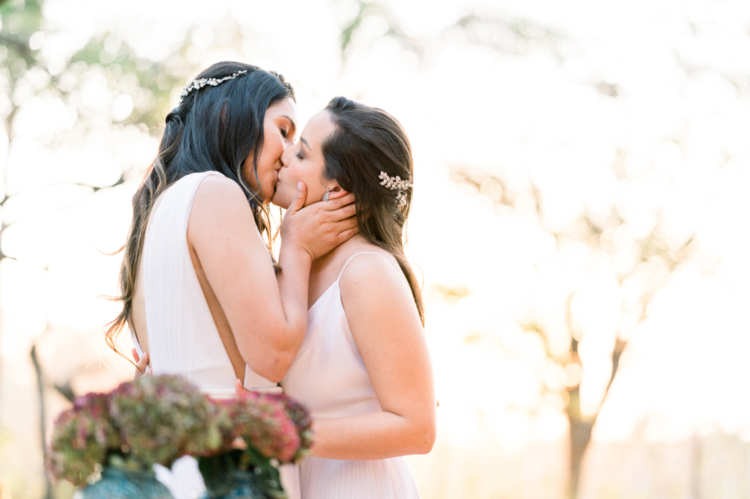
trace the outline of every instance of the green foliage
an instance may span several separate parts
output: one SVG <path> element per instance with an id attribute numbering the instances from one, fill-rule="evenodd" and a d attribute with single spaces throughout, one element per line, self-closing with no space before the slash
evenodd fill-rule
<path id="1" fill-rule="evenodd" d="M 185 53 L 189 46 L 190 32 L 186 33 L 180 51 L 171 55 L 164 60 L 152 61 L 139 56 L 127 42 L 122 40 L 114 33 L 105 30 L 95 35 L 78 51 L 70 55 L 61 68 L 60 61 L 45 60 L 37 44 L 53 31 L 46 29 L 41 0 L 13 0 L 0 3 L 0 108 L 0 114 L 8 119 L 8 129 L 12 128 L 12 120 L 18 108 L 30 97 L 43 94 L 56 96 L 80 112 L 76 126 L 87 128 L 92 124 L 86 118 L 92 115 L 91 110 L 81 109 L 80 99 L 75 98 L 81 93 L 80 83 L 89 75 L 99 72 L 105 76 L 114 100 L 117 96 L 129 95 L 133 102 L 132 112 L 127 116 L 113 119 L 108 109 L 97 109 L 96 123 L 101 125 L 101 117 L 109 115 L 109 122 L 118 121 L 124 124 L 144 124 L 151 129 L 160 125 L 163 118 L 167 113 L 172 89 L 183 85 L 187 74 L 197 69 L 185 62 Z M 32 71 L 46 75 L 48 82 L 42 87 L 33 84 L 34 91 L 29 91 L 30 85 L 26 84 L 21 95 L 17 91 Z M 3 94 L 9 105 L 2 106 Z M 37 33 L 40 37 L 34 42 Z"/>
<path id="2" fill-rule="evenodd" d="M 11 64 L 19 59 L 24 60 L 29 66 L 33 64 L 35 52 L 29 46 L 29 38 L 41 29 L 42 21 L 41 2 L 32 0 L 13 0 L 0 3 L 0 22 L 2 22 L 2 29 L 0 29 L 0 42 L 9 49 L 8 59 Z"/>
<path id="3" fill-rule="evenodd" d="M 200 471 L 211 497 L 239 497 L 238 493 L 243 491 L 242 497 L 262 497 L 284 499 L 288 497 L 281 487 L 279 472 L 270 460 L 254 449 L 250 448 L 246 450 L 236 450 L 209 457 L 199 457 L 198 462 Z"/>
<path id="4" fill-rule="evenodd" d="M 358 11 L 354 18 L 342 29 L 341 36 L 341 52 L 343 54 L 352 42 L 352 37 L 359 27 L 364 19 L 376 11 L 378 6 L 373 2 L 360 2 L 358 2 Z"/>

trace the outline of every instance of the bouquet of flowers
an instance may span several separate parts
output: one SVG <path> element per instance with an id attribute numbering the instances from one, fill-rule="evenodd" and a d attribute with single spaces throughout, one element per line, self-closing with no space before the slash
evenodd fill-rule
<path id="1" fill-rule="evenodd" d="M 123 383 L 109 395 L 109 407 L 111 416 L 119 429 L 122 441 L 127 446 L 128 456 L 138 463 L 150 466 L 157 463 L 169 467 L 182 455 L 195 455 L 212 452 L 222 444 L 217 421 L 217 409 L 199 389 L 180 376 L 144 376 L 133 382 Z"/>
<path id="2" fill-rule="evenodd" d="M 265 397 L 276 400 L 282 404 L 287 414 L 291 419 L 295 426 L 299 439 L 299 444 L 290 462 L 294 463 L 298 462 L 301 458 L 310 453 L 310 449 L 312 445 L 313 434 L 312 429 L 312 420 L 307 410 L 301 403 L 290 397 L 280 394 L 272 394 Z"/>
<path id="3" fill-rule="evenodd" d="M 219 448 L 222 442 L 218 426 L 217 409 L 194 385 L 177 376 L 145 376 L 123 384 L 109 394 L 91 393 L 76 399 L 72 408 L 62 413 L 56 421 L 47 458 L 47 467 L 54 480 L 65 479 L 77 486 L 83 486 L 94 481 L 97 473 L 107 466 L 131 471 L 148 470 L 156 463 L 169 467 L 179 457 L 186 454 L 211 452 Z"/>
<path id="4" fill-rule="evenodd" d="M 56 421 L 51 445 L 46 457 L 48 470 L 55 479 L 65 479 L 77 486 L 85 486 L 87 482 L 107 461 L 108 455 L 119 452 L 122 446 L 119 433 L 112 423 L 109 413 L 109 403 L 107 394 L 90 393 L 85 396 L 76 398 L 72 408 L 62 413 Z"/>
<path id="5" fill-rule="evenodd" d="M 80 487 L 94 483 L 101 471 L 105 479 L 96 483 L 101 490 L 91 497 L 103 497 L 116 486 L 104 485 L 108 475 L 128 473 L 150 474 L 152 482 L 161 487 L 153 478 L 152 465 L 159 464 L 169 467 L 182 455 L 196 456 L 211 497 L 217 497 L 242 487 L 254 490 L 250 497 L 286 497 L 280 485 L 278 463 L 295 463 L 309 451 L 312 442 L 311 421 L 305 407 L 285 395 L 267 395 L 250 392 L 235 399 L 211 400 L 185 379 L 178 376 L 143 376 L 134 381 L 124 383 L 108 394 L 91 393 L 76 399 L 72 408 L 60 415 L 56 422 L 46 462 L 48 470 L 55 480 L 65 479 Z M 136 497 L 146 497 L 144 485 Z M 151 497 L 166 497 L 154 493 Z"/>
<path id="6" fill-rule="evenodd" d="M 256 496 L 286 497 L 281 487 L 277 466 L 281 463 L 294 463 L 308 453 L 312 442 L 311 421 L 306 409 L 300 404 L 287 396 L 249 392 L 235 399 L 218 400 L 214 402 L 219 411 L 217 418 L 219 429 L 222 436 L 222 446 L 216 451 L 199 456 L 199 466 L 208 490 L 215 496 L 222 496 L 239 485 L 230 477 L 244 474 L 255 476 L 254 482 L 259 485 L 260 490 L 255 492 Z"/>

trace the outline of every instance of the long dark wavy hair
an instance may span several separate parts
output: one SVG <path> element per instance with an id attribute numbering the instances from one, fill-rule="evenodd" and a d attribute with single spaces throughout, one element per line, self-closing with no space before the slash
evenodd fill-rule
<path id="1" fill-rule="evenodd" d="M 249 185 L 243 175 L 243 167 L 249 156 L 253 154 L 253 173 L 258 186 L 257 164 L 264 138 L 263 124 L 267 108 L 286 98 L 295 98 L 293 89 L 281 75 L 263 70 L 255 66 L 236 62 L 219 62 L 199 74 L 196 79 L 221 79 L 241 71 L 247 72 L 217 85 L 194 89 L 166 117 L 166 122 L 157 157 L 147 171 L 145 178 L 133 197 L 133 218 L 124 248 L 125 252 L 120 273 L 120 295 L 114 299 L 122 301 L 123 309 L 106 331 L 106 343 L 117 352 L 116 336 L 131 319 L 137 271 L 145 239 L 147 225 L 156 198 L 170 186 L 185 176 L 196 172 L 217 171 L 238 183 L 245 193 L 259 231 L 266 234 L 269 249 L 271 242 L 269 214 L 263 199 Z"/>
<path id="2" fill-rule="evenodd" d="M 408 282 L 421 320 L 424 326 L 424 310 L 420 287 L 404 252 L 404 226 L 409 214 L 412 197 L 412 189 L 405 189 L 406 202 L 400 205 L 397 199 L 399 190 L 392 190 L 380 184 L 382 171 L 390 177 L 399 177 L 403 180 L 413 180 L 413 162 L 410 144 L 404 129 L 394 117 L 382 110 L 364 105 L 343 97 L 336 97 L 330 101 L 326 108 L 329 112 L 336 129 L 322 146 L 325 163 L 324 175 L 328 179 L 335 179 L 344 190 L 355 195 L 359 233 L 369 242 L 393 254 Z"/>

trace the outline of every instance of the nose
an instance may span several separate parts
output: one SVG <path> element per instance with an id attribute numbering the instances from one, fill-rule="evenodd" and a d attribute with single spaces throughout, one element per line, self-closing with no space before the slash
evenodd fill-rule
<path id="1" fill-rule="evenodd" d="M 289 165 L 290 158 L 291 156 L 291 152 L 293 145 L 294 144 L 290 143 L 285 146 L 285 147 L 281 155 L 281 159 L 282 167 L 285 167 Z"/>

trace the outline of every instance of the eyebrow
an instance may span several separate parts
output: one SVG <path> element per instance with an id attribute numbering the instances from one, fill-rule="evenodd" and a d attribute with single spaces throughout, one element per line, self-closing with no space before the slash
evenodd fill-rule
<path id="1" fill-rule="evenodd" d="M 311 148 L 309 144 L 305 138 L 301 137 L 300 136 L 300 140 L 311 152 Z"/>

